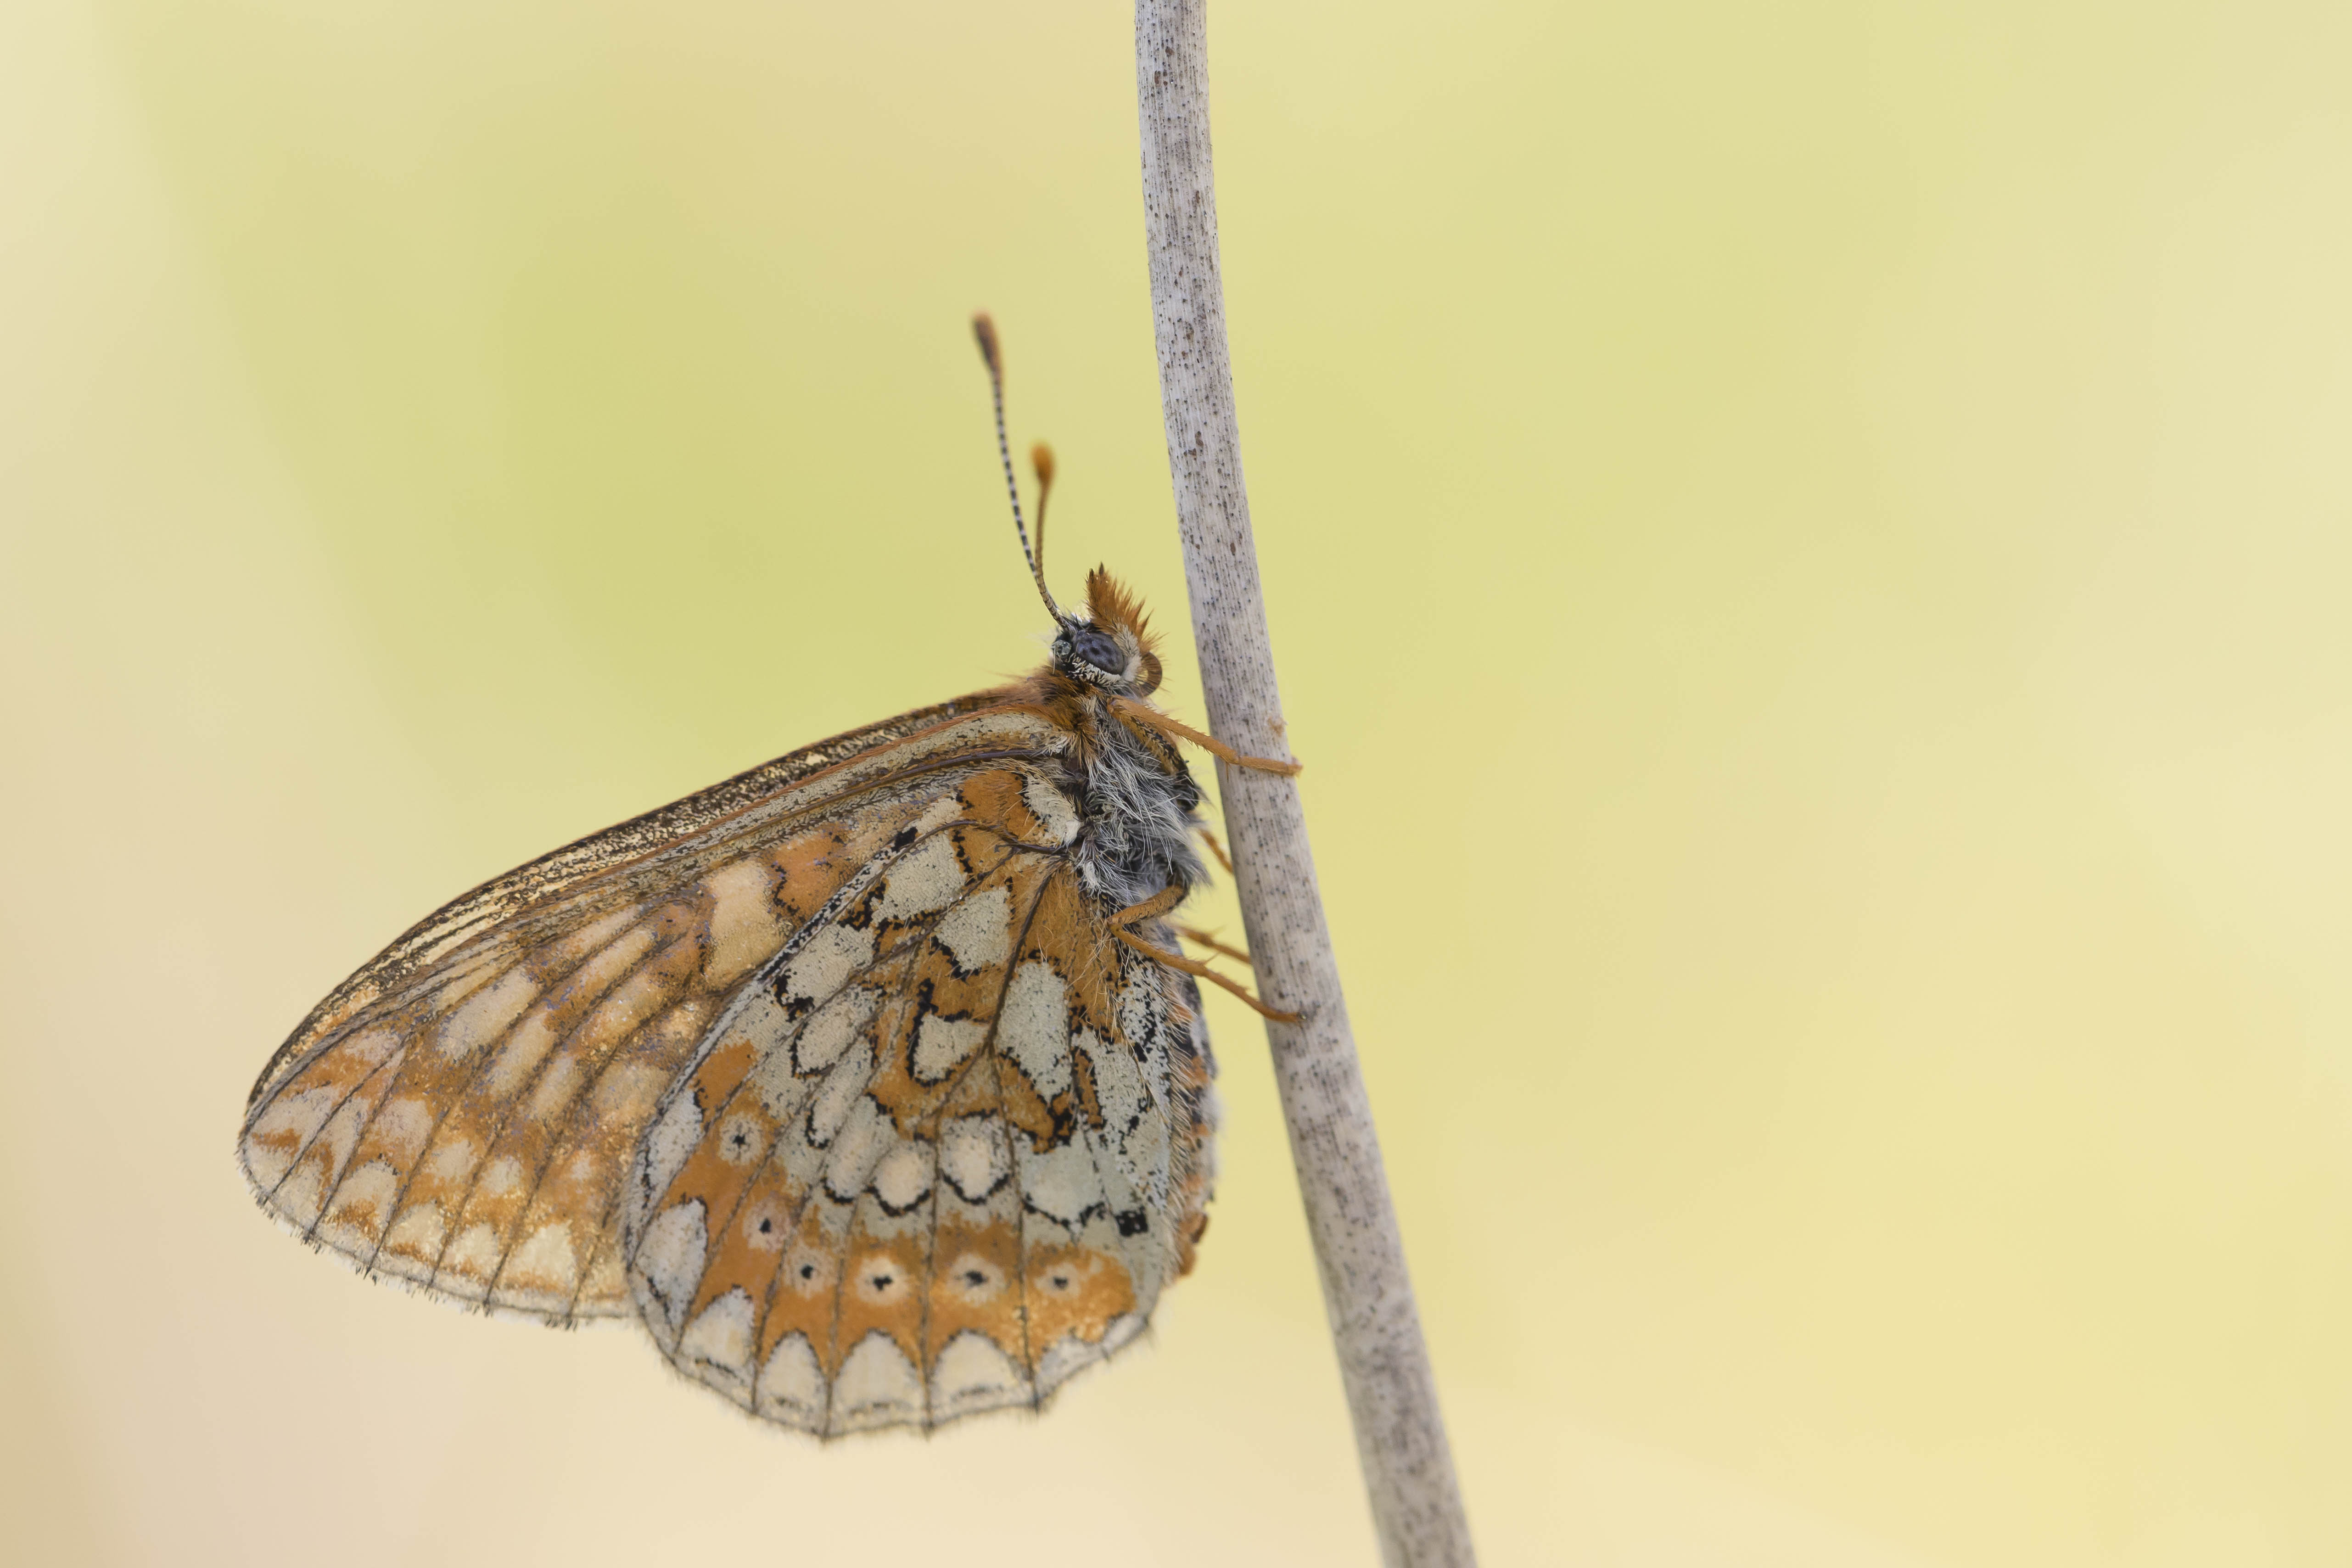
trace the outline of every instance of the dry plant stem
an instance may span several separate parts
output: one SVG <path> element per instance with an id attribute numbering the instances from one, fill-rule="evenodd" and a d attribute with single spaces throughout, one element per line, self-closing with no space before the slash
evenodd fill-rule
<path id="1" fill-rule="evenodd" d="M 1383 1560 L 1395 1568 L 1472 1564 L 1473 1552 L 1311 859 L 1297 783 L 1292 778 L 1219 763 L 1219 775 L 1249 949 L 1265 1002 L 1303 1015 L 1297 1024 L 1267 1024 L 1279 1089 Z M 1244 486 L 1223 308 L 1209 130 L 1204 0 L 1136 0 L 1138 74 L 1149 259 L 1167 437 L 1206 708 L 1213 732 L 1240 752 L 1275 757 L 1287 754 Z"/>

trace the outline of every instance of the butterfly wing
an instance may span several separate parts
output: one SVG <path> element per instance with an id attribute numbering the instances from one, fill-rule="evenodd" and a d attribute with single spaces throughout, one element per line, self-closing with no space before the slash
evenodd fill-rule
<path id="1" fill-rule="evenodd" d="M 1079 831 L 1076 806 L 1045 768 L 1013 763 L 962 780 L 952 816 L 932 812 L 919 836 L 848 879 L 721 1014 L 657 1110 L 628 1183 L 624 1229 L 627 1280 L 644 1321 L 677 1369 L 765 1418 L 824 1436 L 900 1424 L 927 1427 L 983 1409 L 1039 1403 L 1065 1379 L 1139 1332 L 1164 1285 L 1189 1268 L 1211 1182 L 1212 1066 L 1192 984 L 1118 944 L 1063 851 Z"/>
<path id="2" fill-rule="evenodd" d="M 1051 723 L 982 695 L 896 719 L 803 751 L 546 857 L 478 889 L 423 922 L 331 995 L 273 1058 L 251 1096 L 238 1154 L 257 1197 L 279 1221 L 360 1266 L 465 1301 L 558 1320 L 628 1311 L 616 1230 L 622 1175 L 663 1094 L 734 996 L 848 882 L 973 773 L 1013 757 L 1049 758 L 1066 743 Z"/>

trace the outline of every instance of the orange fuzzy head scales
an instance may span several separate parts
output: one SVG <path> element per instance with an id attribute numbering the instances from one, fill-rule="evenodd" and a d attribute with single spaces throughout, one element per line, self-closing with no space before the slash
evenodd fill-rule
<path id="1" fill-rule="evenodd" d="M 1094 626 L 1111 635 L 1140 665 L 1133 684 L 1139 692 L 1147 693 L 1157 688 L 1162 679 L 1162 667 L 1157 652 L 1158 638 L 1150 628 L 1148 617 L 1139 598 L 1109 574 L 1106 568 L 1098 566 L 1088 574 L 1087 584 L 1088 617 Z"/>

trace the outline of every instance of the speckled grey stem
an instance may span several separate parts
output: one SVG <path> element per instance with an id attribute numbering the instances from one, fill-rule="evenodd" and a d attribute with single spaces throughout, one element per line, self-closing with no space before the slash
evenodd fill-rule
<path id="1" fill-rule="evenodd" d="M 1467 1568 L 1474 1555 L 1308 847 L 1299 792 L 1293 779 L 1220 764 L 1219 775 L 1244 920 L 1262 994 L 1275 1006 L 1304 1015 L 1298 1025 L 1268 1024 L 1269 1043 L 1382 1558 L 1392 1568 Z M 1288 756 L 1244 485 L 1223 305 L 1210 140 L 1204 0 L 1136 0 L 1137 57 L 1147 242 L 1168 447 L 1206 709 L 1213 733 L 1246 754 Z"/>

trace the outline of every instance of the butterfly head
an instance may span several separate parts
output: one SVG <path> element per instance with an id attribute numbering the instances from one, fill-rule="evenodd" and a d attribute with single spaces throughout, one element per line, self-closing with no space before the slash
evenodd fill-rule
<path id="1" fill-rule="evenodd" d="M 1061 616 L 1051 650 L 1055 671 L 1075 680 L 1116 694 L 1142 696 L 1159 687 L 1163 670 L 1156 651 L 1157 643 L 1138 599 L 1099 566 L 1087 578 L 1087 614 Z"/>

